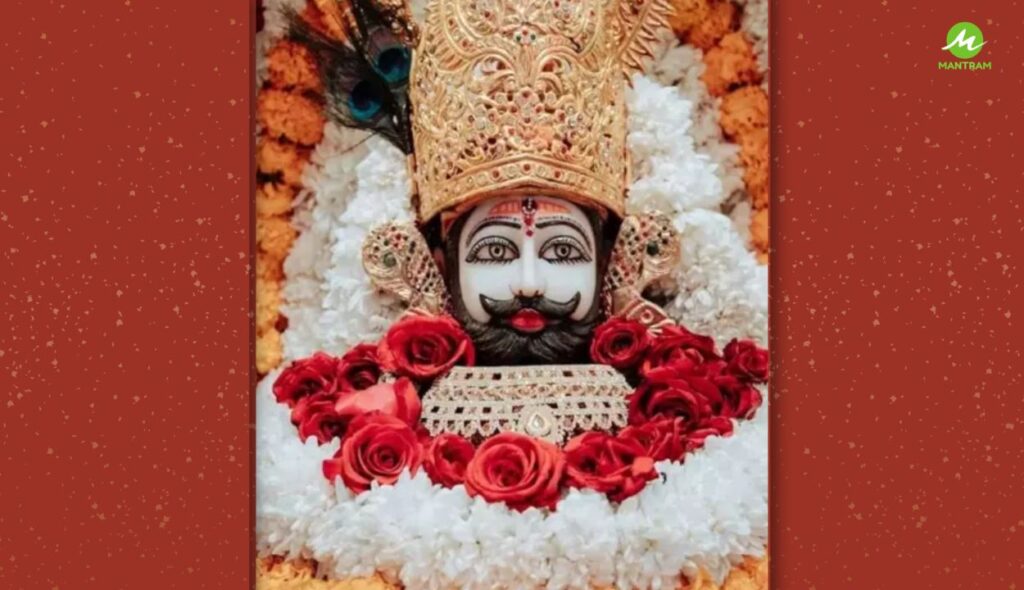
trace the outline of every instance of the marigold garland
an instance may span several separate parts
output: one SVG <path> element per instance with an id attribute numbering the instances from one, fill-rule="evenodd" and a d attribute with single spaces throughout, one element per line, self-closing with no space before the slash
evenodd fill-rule
<path id="1" fill-rule="evenodd" d="M 751 244 L 762 263 L 767 263 L 769 244 L 768 226 L 769 196 L 769 152 L 768 127 L 769 99 L 762 85 L 766 74 L 759 68 L 752 40 L 739 28 L 744 9 L 728 0 L 674 0 L 675 12 L 671 23 L 676 36 L 682 41 L 704 50 L 705 72 L 701 78 L 711 95 L 722 98 L 719 115 L 719 122 L 726 137 L 739 146 L 741 163 L 744 167 L 743 179 L 751 200 L 752 213 L 750 222 Z"/>
<path id="2" fill-rule="evenodd" d="M 266 80 L 257 97 L 256 116 L 261 129 L 256 152 L 258 179 L 256 198 L 256 300 L 257 314 L 256 366 L 258 373 L 265 374 L 277 366 L 282 360 L 281 334 L 286 320 L 279 313 L 283 275 L 282 266 L 298 234 L 290 223 L 292 204 L 302 187 L 302 175 L 312 148 L 322 139 L 325 120 L 321 108 L 322 90 L 313 59 L 307 49 L 297 44 L 283 40 L 277 42 L 266 54 L 267 70 Z M 319 16 L 311 9 L 306 15 L 315 20 Z"/>
<path id="3" fill-rule="evenodd" d="M 316 577 L 317 563 L 310 560 L 285 560 L 273 557 L 258 559 L 257 568 L 256 590 L 401 590 L 400 586 L 388 582 L 379 576 L 341 580 L 327 580 Z M 758 559 L 749 558 L 732 569 L 723 583 L 719 586 L 703 573 L 692 580 L 681 578 L 677 590 L 767 590 L 769 586 L 769 557 Z"/>

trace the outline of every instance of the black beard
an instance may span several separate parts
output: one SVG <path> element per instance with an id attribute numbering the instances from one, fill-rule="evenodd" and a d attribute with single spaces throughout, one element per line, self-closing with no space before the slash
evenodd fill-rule
<path id="1" fill-rule="evenodd" d="M 567 364 L 585 362 L 589 357 L 589 345 L 593 332 L 599 320 L 599 307 L 594 301 L 586 316 L 576 321 L 569 317 L 578 305 L 580 299 L 578 295 L 565 304 L 544 300 L 515 298 L 507 301 L 497 301 L 481 296 L 481 302 L 492 317 L 489 322 L 480 322 L 470 316 L 459 297 L 455 297 L 454 314 L 471 338 L 475 346 L 479 365 Z M 539 333 L 524 334 L 504 324 L 503 319 L 515 314 L 519 310 L 527 307 L 536 309 L 545 316 L 549 324 Z M 555 315 L 544 312 L 555 311 Z M 499 312 L 496 316 L 491 310 Z"/>

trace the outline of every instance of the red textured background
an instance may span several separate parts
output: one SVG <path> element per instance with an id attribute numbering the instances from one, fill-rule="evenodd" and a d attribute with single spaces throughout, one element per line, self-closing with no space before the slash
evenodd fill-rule
<path id="1" fill-rule="evenodd" d="M 773 210 L 772 311 L 774 377 L 772 490 L 773 580 L 779 589 L 950 588 L 1024 588 L 1024 491 L 1021 404 L 1024 234 L 1021 145 L 1024 128 L 1022 80 L 1022 14 L 1020 3 L 883 0 L 857 4 L 813 1 L 777 2 L 773 22 L 773 121 L 775 206 Z M 962 19 L 980 25 L 987 43 L 974 61 L 992 61 L 992 71 L 937 71 L 947 30 Z"/>
<path id="2" fill-rule="evenodd" d="M 246 588 L 251 582 L 250 281 L 250 5 L 244 3 L 99 1 L 84 4 L 8 1 L 0 63 L 0 134 L 6 166 L 0 184 L 0 264 L 2 315 L 9 328 L 0 344 L 0 588 Z M 842 8 L 832 2 L 776 2 L 773 15 L 774 184 L 772 293 L 775 376 L 773 404 L 773 577 L 777 589 L 1024 587 L 1021 418 L 1020 261 L 1024 248 L 1018 134 L 1024 131 L 1020 7 L 993 0 L 978 3 L 881 1 Z M 936 72 L 947 28 L 960 19 L 979 23 L 989 42 L 981 54 L 993 71 Z"/>
<path id="3" fill-rule="evenodd" d="M 6 325 L 0 346 L 0 585 L 5 590 L 103 588 L 246 588 L 251 575 L 250 343 L 249 215 L 250 7 L 243 2 L 105 0 L 82 2 L 5 1 L 3 47 L 0 51 L 0 134 L 4 167 L 0 188 L 0 313 Z"/>

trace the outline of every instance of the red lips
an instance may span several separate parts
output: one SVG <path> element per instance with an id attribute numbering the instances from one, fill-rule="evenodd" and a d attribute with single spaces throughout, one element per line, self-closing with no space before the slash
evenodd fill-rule
<path id="1" fill-rule="evenodd" d="M 523 333 L 534 333 L 543 330 L 546 326 L 546 321 L 543 315 L 534 309 L 522 309 L 508 319 L 506 322 L 516 330 Z"/>

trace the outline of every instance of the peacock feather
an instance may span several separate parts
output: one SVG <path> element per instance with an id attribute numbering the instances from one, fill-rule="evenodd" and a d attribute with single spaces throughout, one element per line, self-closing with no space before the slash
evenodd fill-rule
<path id="1" fill-rule="evenodd" d="M 288 15 L 290 23 L 288 36 L 291 40 L 307 47 L 315 58 L 325 91 L 325 112 L 328 117 L 343 126 L 370 131 L 384 137 L 406 154 L 412 151 L 408 90 L 409 73 L 412 59 L 411 38 L 395 32 L 409 29 L 407 23 L 395 23 L 396 15 L 383 12 L 374 0 L 352 0 L 345 10 L 334 13 L 349 18 L 334 18 L 344 29 L 344 40 L 329 34 L 293 11 Z"/>

